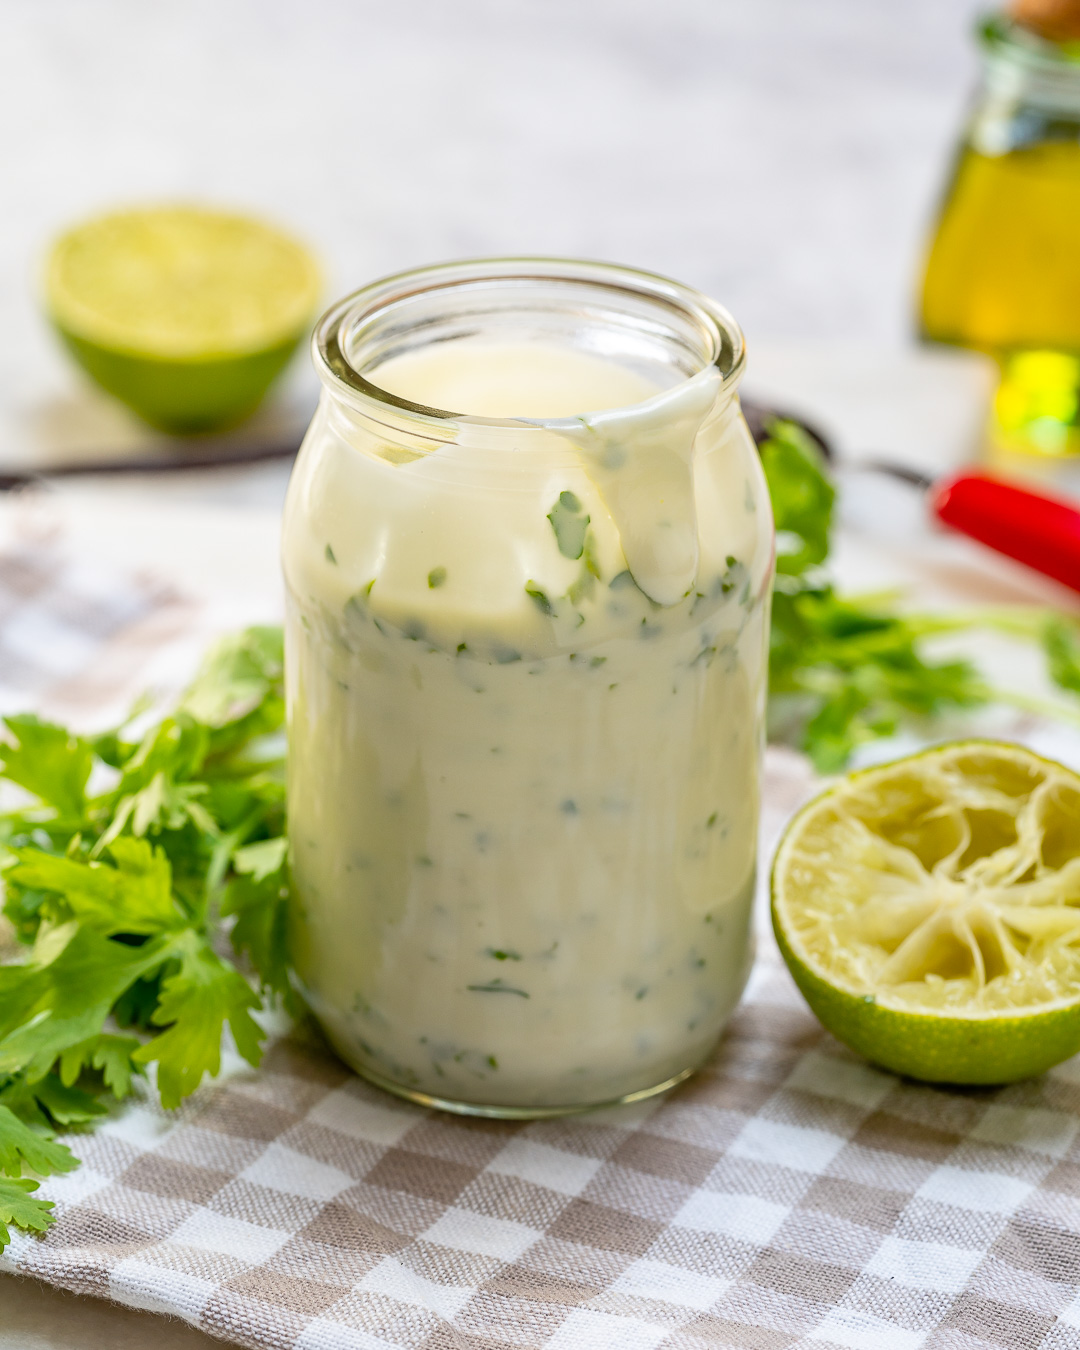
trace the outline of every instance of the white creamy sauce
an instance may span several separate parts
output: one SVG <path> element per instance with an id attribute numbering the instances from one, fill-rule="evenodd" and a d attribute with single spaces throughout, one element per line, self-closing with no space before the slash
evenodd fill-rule
<path id="1" fill-rule="evenodd" d="M 301 454 L 287 500 L 284 557 L 289 596 L 290 839 L 295 892 L 294 955 L 312 1005 L 345 1058 L 369 1074 L 433 1096 L 492 1105 L 549 1107 L 605 1101 L 661 1083 L 702 1061 L 738 998 L 748 965 L 772 536 L 766 489 L 752 443 L 718 377 L 707 373 L 666 392 L 616 362 L 570 349 L 457 341 L 394 359 L 366 377 L 413 403 L 481 416 L 567 419 L 551 428 L 523 427 L 520 446 L 495 451 L 450 422 L 445 445 L 406 452 L 373 423 L 324 399 Z"/>
<path id="2" fill-rule="evenodd" d="M 367 378 L 379 387 L 396 396 L 437 409 L 478 417 L 525 419 L 573 418 L 593 410 L 615 409 L 642 402 L 660 392 L 660 385 L 638 373 L 590 352 L 539 342 L 498 343 L 477 339 L 428 345 L 381 363 Z"/>

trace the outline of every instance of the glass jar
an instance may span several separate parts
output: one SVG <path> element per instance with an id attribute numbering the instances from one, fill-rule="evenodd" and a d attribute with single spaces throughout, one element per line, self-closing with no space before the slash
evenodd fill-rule
<path id="1" fill-rule="evenodd" d="M 926 338 L 982 350 L 998 360 L 1002 376 L 994 407 L 992 440 L 1001 449 L 1059 455 L 1080 451 L 1080 51 L 1073 45 L 1052 42 L 1004 17 L 994 17 L 980 25 L 984 78 L 940 212 L 926 264 L 921 301 L 921 332 Z"/>
<path id="2" fill-rule="evenodd" d="M 544 1116 L 651 1095 L 684 1078 L 706 1059 L 739 997 L 749 968 L 773 534 L 766 484 L 735 393 L 744 365 L 744 339 L 730 316 L 700 294 L 656 276 L 598 264 L 519 258 L 434 267 L 372 284 L 333 307 L 318 324 L 312 346 L 323 393 L 291 478 L 284 520 L 293 960 L 308 1001 L 340 1055 L 371 1082 L 422 1103 L 479 1115 Z M 479 416 L 430 407 L 379 386 L 404 360 L 438 365 L 454 388 L 493 372 L 504 403 L 516 381 L 544 380 L 552 361 L 652 392 L 644 401 L 568 416 Z"/>

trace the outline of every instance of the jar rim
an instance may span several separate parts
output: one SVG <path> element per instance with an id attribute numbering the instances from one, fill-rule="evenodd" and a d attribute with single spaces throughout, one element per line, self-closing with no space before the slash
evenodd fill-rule
<path id="1" fill-rule="evenodd" d="M 578 418 L 488 417 L 430 407 L 396 395 L 365 378 L 348 358 L 349 334 L 362 323 L 371 323 L 393 306 L 423 294 L 485 283 L 573 283 L 646 301 L 692 322 L 708 339 L 708 350 L 699 370 L 654 397 L 663 398 L 717 372 L 721 378 L 721 389 L 728 393 L 735 389 L 745 368 L 746 346 L 741 327 L 725 308 L 700 292 L 659 274 L 606 262 L 543 256 L 510 256 L 464 260 L 431 265 L 387 275 L 349 294 L 328 308 L 316 323 L 312 337 L 312 358 L 321 381 L 332 391 L 363 411 L 408 413 L 410 422 L 430 423 L 439 440 L 445 436 L 445 423 L 492 428 L 557 427 Z M 647 407 L 653 399 L 628 407 Z M 617 412 L 621 409 L 584 410 Z"/>

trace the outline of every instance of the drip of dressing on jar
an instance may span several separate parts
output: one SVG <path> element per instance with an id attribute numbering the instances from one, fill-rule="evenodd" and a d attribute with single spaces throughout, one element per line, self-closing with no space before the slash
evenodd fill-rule
<path id="1" fill-rule="evenodd" d="M 693 588 L 698 568 L 698 536 L 693 483 L 693 447 L 700 428 L 716 404 L 722 382 L 719 373 L 712 367 L 669 390 L 610 359 L 572 348 L 538 343 L 483 343 L 464 341 L 425 347 L 388 360 L 368 376 L 384 390 L 410 401 L 474 416 L 542 422 L 548 431 L 570 442 L 607 507 L 616 526 L 628 568 L 640 590 L 661 606 L 677 605 Z"/>

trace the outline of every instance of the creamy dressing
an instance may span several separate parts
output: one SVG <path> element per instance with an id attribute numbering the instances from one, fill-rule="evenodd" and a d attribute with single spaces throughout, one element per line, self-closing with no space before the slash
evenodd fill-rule
<path id="1" fill-rule="evenodd" d="M 748 968 L 772 528 L 759 462 L 732 395 L 709 370 L 669 389 L 612 359 L 567 347 L 462 340 L 429 346 L 364 372 L 370 382 L 414 403 L 489 418 L 517 417 L 522 431 L 496 450 L 468 424 L 447 423 L 444 442 L 424 446 L 325 395 L 298 461 L 286 508 L 291 853 L 295 895 L 293 951 L 309 999 L 341 1054 L 363 1072 L 401 1090 L 490 1107 L 560 1108 L 616 1099 L 672 1080 L 704 1059 L 738 997 Z"/>
<path id="2" fill-rule="evenodd" d="M 494 342 L 476 339 L 423 347 L 387 360 L 369 375 L 373 383 L 391 394 L 435 408 L 486 418 L 540 419 L 575 418 L 592 410 L 617 409 L 647 400 L 661 391 L 661 386 L 644 375 L 589 352 L 541 342 Z"/>

